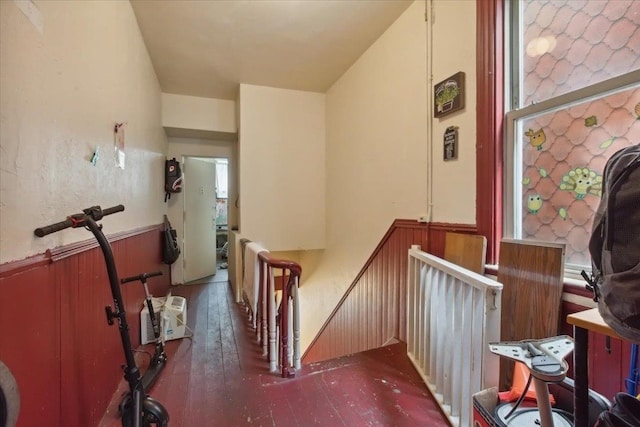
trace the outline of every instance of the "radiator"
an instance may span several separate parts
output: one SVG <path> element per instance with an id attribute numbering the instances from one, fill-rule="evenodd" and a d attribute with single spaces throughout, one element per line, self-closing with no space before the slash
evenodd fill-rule
<path id="1" fill-rule="evenodd" d="M 482 389 L 499 385 L 499 357 L 490 353 L 488 343 L 500 340 L 500 308 L 502 284 L 424 252 L 414 245 L 409 251 L 407 291 L 407 350 L 409 358 L 453 426 L 466 427 L 472 424 L 472 395 Z"/>

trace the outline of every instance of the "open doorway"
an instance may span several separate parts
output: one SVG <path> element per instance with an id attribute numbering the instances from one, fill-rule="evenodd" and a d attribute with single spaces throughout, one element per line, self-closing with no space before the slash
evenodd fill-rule
<path id="1" fill-rule="evenodd" d="M 219 271 L 218 266 L 223 267 L 226 274 L 226 255 L 224 251 L 228 233 L 228 159 L 224 158 L 192 157 L 186 155 L 183 160 L 184 166 L 184 206 L 183 210 L 184 226 L 184 237 L 183 270 L 185 283 L 213 276 Z"/>

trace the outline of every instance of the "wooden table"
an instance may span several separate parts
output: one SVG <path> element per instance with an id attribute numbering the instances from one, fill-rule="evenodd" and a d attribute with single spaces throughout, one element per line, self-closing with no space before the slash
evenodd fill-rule
<path id="1" fill-rule="evenodd" d="M 575 346 L 574 351 L 574 383 L 575 387 L 574 392 L 574 427 L 589 427 L 588 410 L 589 405 L 588 396 L 589 389 L 588 372 L 588 341 L 589 331 L 591 331 L 607 336 L 619 339 L 623 339 L 612 330 L 603 320 L 599 313 L 597 308 L 594 308 L 572 314 L 567 316 L 567 322 L 573 326 Z"/>

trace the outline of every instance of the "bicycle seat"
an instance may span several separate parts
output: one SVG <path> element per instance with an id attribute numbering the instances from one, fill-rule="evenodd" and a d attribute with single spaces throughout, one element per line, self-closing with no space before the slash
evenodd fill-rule
<path id="1" fill-rule="evenodd" d="M 528 340 L 504 342 L 489 343 L 490 351 L 503 357 L 524 363 L 528 368 L 532 376 L 545 382 L 558 382 L 564 379 L 568 370 L 568 364 L 564 359 L 573 351 L 574 345 L 573 339 L 569 336 L 564 335 L 537 340 Z"/>

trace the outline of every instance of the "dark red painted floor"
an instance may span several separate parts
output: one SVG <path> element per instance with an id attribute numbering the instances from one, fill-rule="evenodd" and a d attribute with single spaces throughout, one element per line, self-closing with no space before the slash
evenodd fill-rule
<path id="1" fill-rule="evenodd" d="M 170 414 L 170 426 L 348 426 L 448 426 L 447 422 L 407 357 L 404 344 L 396 344 L 379 349 L 303 366 L 294 379 L 285 379 L 268 372 L 268 363 L 262 356 L 242 307 L 233 301 L 227 281 L 213 282 L 172 288 L 173 294 L 187 297 L 187 323 L 194 332 L 194 338 L 168 341 L 165 348 L 170 359 L 150 394 L 165 406 Z M 117 408 L 121 393 L 126 389 L 123 381 L 100 424 L 101 427 L 112 427 L 121 425 Z"/>

